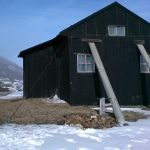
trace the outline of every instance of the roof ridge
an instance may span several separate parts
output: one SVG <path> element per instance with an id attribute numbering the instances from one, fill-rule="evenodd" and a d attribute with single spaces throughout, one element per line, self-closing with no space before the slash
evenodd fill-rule
<path id="1" fill-rule="evenodd" d="M 86 17 L 74 24 L 61 31 L 60 34 L 62 34 L 67 31 L 72 29 L 77 25 L 81 24 L 90 18 L 91 18 L 98 15 L 102 13 L 106 10 L 112 7 L 117 6 L 121 8 L 126 10 L 127 11 L 131 14 L 133 15 L 147 24 L 149 24 L 150 26 L 150 23 L 144 19 L 133 12 L 125 7 L 123 5 L 116 1 L 114 1 L 114 2 L 108 5 L 97 11 Z"/>

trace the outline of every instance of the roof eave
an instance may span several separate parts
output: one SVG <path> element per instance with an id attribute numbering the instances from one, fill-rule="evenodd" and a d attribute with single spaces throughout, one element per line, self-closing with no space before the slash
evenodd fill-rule
<path id="1" fill-rule="evenodd" d="M 54 41 L 58 39 L 61 35 L 57 35 L 56 37 L 52 39 L 47 41 L 34 46 L 21 51 L 18 56 L 19 57 L 24 57 L 26 54 L 31 52 L 32 53 L 31 51 L 35 51 L 34 50 L 47 44 L 48 45 L 53 44 Z"/>

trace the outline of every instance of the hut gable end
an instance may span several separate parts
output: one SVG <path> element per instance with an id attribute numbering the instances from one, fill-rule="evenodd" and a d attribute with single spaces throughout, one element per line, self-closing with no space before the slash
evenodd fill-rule
<path id="1" fill-rule="evenodd" d="M 60 35 L 71 36 L 76 36 L 74 37 L 81 36 L 107 36 L 108 34 L 108 30 L 107 32 L 108 26 L 109 25 L 124 25 L 126 28 L 126 35 L 138 35 L 136 34 L 144 35 L 150 32 L 150 23 L 145 20 L 129 10 L 117 2 L 115 2 L 108 6 L 107 6 L 104 8 L 89 16 L 73 25 L 72 25 L 61 32 L 60 31 Z M 141 30 L 138 29 L 141 28 Z"/>
<path id="2" fill-rule="evenodd" d="M 141 66 L 146 63 L 141 63 L 141 55 L 137 47 L 136 42 L 139 41 L 143 43 L 148 53 L 150 54 L 150 23 L 146 21 L 115 1 L 110 5 L 89 16 L 75 24 L 62 31 L 53 39 L 20 52 L 19 57 L 23 57 L 24 73 L 24 98 L 37 97 L 51 97 L 57 94 L 59 98 L 64 100 L 73 105 L 97 105 L 99 102 L 98 98 L 107 97 L 103 84 L 99 76 L 98 71 L 89 46 L 87 40 L 96 39 L 101 42 L 95 42 L 97 48 L 114 91 L 120 105 L 150 105 L 150 74 L 141 72 Z"/>

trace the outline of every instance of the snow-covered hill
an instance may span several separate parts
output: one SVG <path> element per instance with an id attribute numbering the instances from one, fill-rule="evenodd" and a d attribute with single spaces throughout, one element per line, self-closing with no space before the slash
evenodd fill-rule
<path id="1" fill-rule="evenodd" d="M 7 78 L 12 81 L 16 80 L 14 79 L 18 80 L 22 80 L 23 74 L 22 68 L 20 67 L 16 64 L 10 61 L 5 58 L 0 56 L 0 79 L 3 79 Z"/>
<path id="2" fill-rule="evenodd" d="M 14 63 L 8 60 L 3 57 L 0 56 L 0 96 L 4 96 L 8 94 L 12 94 L 13 92 L 22 91 L 23 89 L 23 82 L 22 80 L 23 76 L 23 72 L 22 68 L 17 65 Z"/>
<path id="3" fill-rule="evenodd" d="M 22 91 L 23 89 L 23 81 L 21 80 L 16 80 L 18 79 L 12 80 L 11 80 L 8 78 L 0 78 L 0 85 L 1 89 L 2 89 L 4 90 L 0 92 L 6 91 L 4 92 L 11 92 Z"/>

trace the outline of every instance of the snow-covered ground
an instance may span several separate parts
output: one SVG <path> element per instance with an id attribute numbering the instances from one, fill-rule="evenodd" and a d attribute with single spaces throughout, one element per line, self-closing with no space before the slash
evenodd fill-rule
<path id="1" fill-rule="evenodd" d="M 2 78 L 4 79 L 0 79 L 0 87 L 3 88 L 7 89 L 7 92 L 4 92 L 4 95 L 3 92 L 1 92 L 0 97 L 0 99 L 15 99 L 22 98 L 23 96 L 23 81 L 21 80 L 17 80 L 11 81 L 11 80 L 7 78 Z"/>
<path id="2" fill-rule="evenodd" d="M 12 93 L 13 92 L 22 91 L 23 89 L 23 81 L 22 80 L 18 80 L 16 79 L 13 81 L 9 80 L 11 79 L 6 78 L 2 78 L 0 79 L 1 87 L 4 88 L 8 88 L 8 90 Z"/>
<path id="3" fill-rule="evenodd" d="M 116 127 L 109 129 L 102 130 L 98 129 L 89 129 L 83 130 L 77 127 L 62 126 L 54 125 L 14 125 L 16 124 L 8 125 L 4 125 L 0 126 L 0 150 L 142 150 L 150 150 L 150 118 L 147 119 L 139 120 L 140 121 L 130 123 L 129 122 L 130 126 Z M 150 115 L 150 111 L 143 111 L 139 109 L 133 109 L 131 110 L 143 112 Z"/>
<path id="4" fill-rule="evenodd" d="M 14 99 L 18 99 L 23 97 L 23 91 L 15 91 L 17 92 L 13 92 L 5 96 L 0 96 L 0 99 L 4 100 L 5 99 L 9 99 L 7 100 Z"/>

